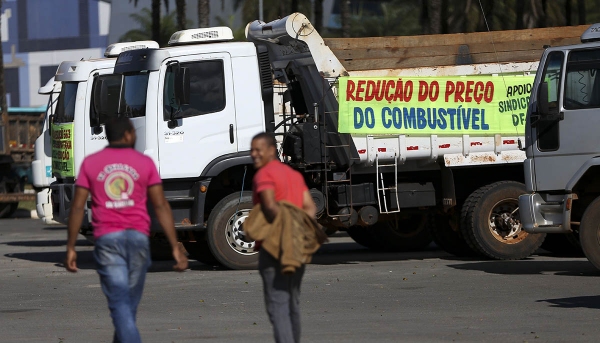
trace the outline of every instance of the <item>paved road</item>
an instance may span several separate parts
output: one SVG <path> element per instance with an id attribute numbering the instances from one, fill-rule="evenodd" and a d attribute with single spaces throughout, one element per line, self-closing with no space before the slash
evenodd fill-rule
<path id="1" fill-rule="evenodd" d="M 562 258 L 538 255 L 526 260 L 505 262 L 458 259 L 434 248 L 416 253 L 374 253 L 362 248 L 345 237 L 335 237 L 325 245 L 308 268 L 302 287 L 303 342 L 597 342 L 600 338 L 600 318 L 599 273 L 584 258 Z M 66 229 L 59 226 L 46 226 L 34 219 L 0 220 L 0 342 L 111 342 L 112 326 L 91 257 L 92 247 L 82 238 L 78 243 L 80 273 L 71 275 L 60 266 L 64 256 Z M 232 271 L 215 269 L 196 262 L 191 262 L 191 270 L 179 274 L 169 271 L 171 262 L 155 262 L 147 278 L 145 293 L 139 312 L 138 324 L 145 342 L 271 342 L 271 328 L 264 311 L 260 278 L 255 271 Z"/>

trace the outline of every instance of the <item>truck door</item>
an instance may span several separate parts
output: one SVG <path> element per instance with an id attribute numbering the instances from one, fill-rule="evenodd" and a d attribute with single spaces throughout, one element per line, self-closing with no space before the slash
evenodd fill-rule
<path id="1" fill-rule="evenodd" d="M 169 67 L 164 66 L 161 70 L 161 80 L 165 80 L 159 89 L 162 101 L 159 101 L 163 115 L 158 118 L 159 171 L 162 178 L 174 178 L 197 177 L 210 162 L 219 157 L 237 152 L 236 113 L 233 92 L 233 83 L 230 55 L 225 53 L 189 56 L 177 58 L 177 63 L 171 63 Z M 175 102 L 175 65 L 179 68 L 187 68 L 190 77 L 190 103 L 179 107 Z"/>
<path id="2" fill-rule="evenodd" d="M 600 154 L 600 136 L 597 131 L 600 124 L 600 116 L 598 112 L 600 105 L 600 48 L 567 51 L 556 50 L 549 52 L 545 61 L 541 82 L 537 90 L 537 102 L 536 111 L 531 115 L 532 138 L 536 138 L 532 147 L 535 171 L 544 171 L 536 173 L 535 185 L 536 191 L 555 190 L 563 190 L 576 171 L 589 159 Z"/>
<path id="3" fill-rule="evenodd" d="M 117 113 L 121 83 L 121 75 L 108 74 L 110 71 L 101 71 L 100 74 L 91 76 L 87 83 L 93 86 L 88 88 L 88 98 L 86 109 L 89 109 L 87 114 L 81 117 L 85 120 L 84 147 L 84 156 L 87 156 L 100 150 L 108 144 L 105 131 L 104 126 L 108 117 Z M 95 110 L 94 94 L 96 89 L 100 83 L 104 83 L 104 87 L 106 87 L 108 96 L 107 99 L 107 109 L 102 113 Z"/>

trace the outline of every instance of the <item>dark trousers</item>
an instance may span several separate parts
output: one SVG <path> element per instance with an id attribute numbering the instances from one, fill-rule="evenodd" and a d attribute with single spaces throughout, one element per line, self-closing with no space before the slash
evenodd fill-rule
<path id="1" fill-rule="evenodd" d="M 259 255 L 259 271 L 263 281 L 264 294 L 266 309 L 273 327 L 275 341 L 278 343 L 299 343 L 301 334 L 300 313 L 300 288 L 301 282 L 305 269 L 304 265 L 296 270 L 295 274 L 285 275 L 281 272 L 281 263 L 264 250 L 260 250 Z"/>

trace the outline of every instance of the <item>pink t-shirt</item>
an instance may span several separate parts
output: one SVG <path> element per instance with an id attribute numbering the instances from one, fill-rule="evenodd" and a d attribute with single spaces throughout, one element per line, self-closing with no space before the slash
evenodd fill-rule
<path id="1" fill-rule="evenodd" d="M 160 184 L 161 180 L 155 165 L 151 158 L 129 147 L 108 147 L 85 158 L 81 166 L 76 182 L 76 186 L 87 188 L 92 196 L 92 225 L 94 229 L 94 237 L 98 238 L 106 234 L 127 229 L 135 229 L 149 236 L 150 229 L 150 218 L 148 214 L 146 205 L 147 199 L 147 188 L 153 185 Z"/>

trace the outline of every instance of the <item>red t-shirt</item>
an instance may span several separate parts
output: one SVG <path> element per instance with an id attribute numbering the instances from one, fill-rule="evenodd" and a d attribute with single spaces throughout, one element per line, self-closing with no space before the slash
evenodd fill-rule
<path id="1" fill-rule="evenodd" d="M 273 189 L 275 192 L 275 201 L 286 200 L 301 208 L 303 207 L 303 195 L 308 189 L 301 174 L 285 164 L 277 160 L 273 160 L 258 170 L 253 179 L 253 203 L 256 204 L 260 203 L 259 193 L 268 189 Z"/>
<path id="2" fill-rule="evenodd" d="M 94 229 L 94 237 L 98 238 L 106 234 L 132 228 L 149 236 L 150 226 L 150 218 L 146 207 L 147 199 L 147 188 L 153 185 L 160 184 L 161 180 L 155 165 L 151 158 L 131 148 L 125 147 L 108 147 L 85 158 L 81 166 L 76 182 L 76 186 L 87 188 L 92 196 L 92 225 Z"/>

